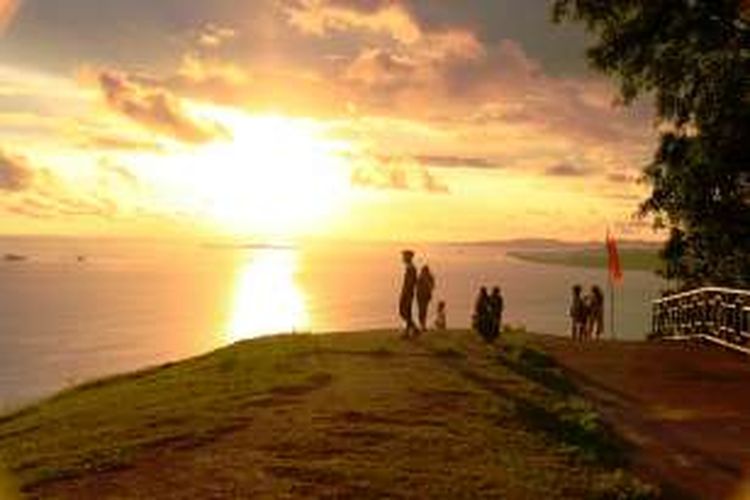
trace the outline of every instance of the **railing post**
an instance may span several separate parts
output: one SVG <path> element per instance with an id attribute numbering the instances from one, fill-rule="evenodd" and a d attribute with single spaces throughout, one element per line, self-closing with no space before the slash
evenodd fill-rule
<path id="1" fill-rule="evenodd" d="M 699 335 L 708 336 L 730 344 L 739 345 L 750 343 L 750 291 L 724 288 L 707 287 L 658 299 L 652 303 L 652 336 L 657 338 L 694 336 Z"/>

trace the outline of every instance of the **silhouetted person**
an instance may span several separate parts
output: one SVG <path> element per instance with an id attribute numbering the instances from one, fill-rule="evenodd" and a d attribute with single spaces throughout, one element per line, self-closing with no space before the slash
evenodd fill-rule
<path id="1" fill-rule="evenodd" d="M 490 300 L 486 287 L 481 287 L 480 291 L 475 303 L 475 307 L 473 319 L 473 325 L 475 329 L 485 341 L 491 341 L 491 330 L 492 326 L 491 321 Z"/>
<path id="2" fill-rule="evenodd" d="M 438 331 L 447 331 L 446 303 L 443 301 L 439 301 L 437 308 L 435 324 L 435 329 Z"/>
<path id="3" fill-rule="evenodd" d="M 422 333 L 427 330 L 427 320 L 429 305 L 432 299 L 433 291 L 435 287 L 435 280 L 428 266 L 426 265 L 421 268 L 418 278 L 416 288 L 416 292 L 418 311 L 418 318 Z"/>
<path id="4" fill-rule="evenodd" d="M 573 340 L 580 340 L 584 338 L 587 318 L 586 304 L 581 296 L 582 289 L 580 285 L 575 285 L 572 289 L 572 299 L 569 314 L 571 321 L 571 332 Z"/>
<path id="5" fill-rule="evenodd" d="M 604 295 L 600 287 L 595 285 L 596 286 L 592 286 L 590 294 L 588 298 L 587 323 L 586 329 L 588 338 L 595 337 L 593 338 L 600 339 L 604 329 Z"/>
<path id="6" fill-rule="evenodd" d="M 492 293 L 489 298 L 490 330 L 491 339 L 494 340 L 499 338 L 502 327 L 502 318 L 504 307 L 504 300 L 499 287 L 494 287 Z"/>
<path id="7" fill-rule="evenodd" d="M 413 263 L 414 252 L 410 250 L 406 250 L 402 252 L 402 259 L 405 266 L 405 270 L 402 288 L 400 296 L 399 307 L 400 315 L 405 324 L 404 337 L 408 338 L 412 335 L 418 333 L 418 329 L 413 320 L 412 313 L 412 307 L 416 290 L 417 280 L 417 270 Z"/>

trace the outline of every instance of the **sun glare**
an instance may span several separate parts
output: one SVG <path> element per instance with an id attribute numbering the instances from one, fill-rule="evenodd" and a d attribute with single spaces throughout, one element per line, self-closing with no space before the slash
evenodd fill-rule
<path id="1" fill-rule="evenodd" d="M 234 138 L 230 141 L 220 141 L 203 146 L 188 153 L 173 155 L 171 160 L 174 164 L 170 178 L 162 181 L 173 190 L 177 187 L 182 203 L 199 204 L 188 208 L 203 215 L 220 229 L 238 235 L 258 235 L 292 237 L 320 230 L 343 208 L 349 188 L 349 177 L 343 153 L 347 148 L 346 144 L 326 137 L 324 128 L 314 121 L 277 116 L 251 116 L 242 112 L 223 109 L 210 111 L 210 118 L 226 127 Z"/>
<path id="2" fill-rule="evenodd" d="M 283 250 L 274 249 L 257 251 L 245 268 L 240 271 L 236 284 L 235 301 L 228 330 L 229 340 L 233 342 L 265 334 L 280 333 L 288 333 L 308 330 L 310 322 L 304 295 L 296 283 L 297 258 L 294 250 Z"/>

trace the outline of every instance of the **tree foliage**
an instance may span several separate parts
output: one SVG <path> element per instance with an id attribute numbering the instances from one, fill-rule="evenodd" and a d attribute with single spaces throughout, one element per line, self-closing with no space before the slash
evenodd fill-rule
<path id="1" fill-rule="evenodd" d="M 657 225 L 669 228 L 670 238 L 662 252 L 667 277 L 679 280 L 683 287 L 713 284 L 750 287 L 750 0 L 552 0 L 555 21 L 582 22 L 595 37 L 587 55 L 593 67 L 617 80 L 623 102 L 629 104 L 639 97 L 654 98 L 662 137 L 653 162 L 644 169 L 645 179 L 653 189 L 641 208 L 642 214 L 654 214 Z"/>

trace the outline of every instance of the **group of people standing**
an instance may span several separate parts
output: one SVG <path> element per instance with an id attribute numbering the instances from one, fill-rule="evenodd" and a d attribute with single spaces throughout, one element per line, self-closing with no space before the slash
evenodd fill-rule
<path id="1" fill-rule="evenodd" d="M 405 267 L 403 282 L 399 302 L 399 314 L 404 323 L 403 338 L 416 338 L 427 331 L 427 320 L 430 305 L 436 285 L 436 280 L 428 265 L 423 265 L 419 271 L 414 263 L 415 253 L 410 250 L 404 250 L 402 254 L 402 261 Z M 487 287 L 481 287 L 476 303 L 473 318 L 473 327 L 485 341 L 492 342 L 499 337 L 502 327 L 502 319 L 504 307 L 504 301 L 500 287 L 495 287 L 490 294 Z M 436 330 L 443 331 L 447 329 L 446 310 L 446 305 L 444 301 L 439 301 L 434 324 Z M 413 305 L 416 299 L 418 314 L 418 323 L 413 320 Z"/>
<path id="2" fill-rule="evenodd" d="M 595 285 L 591 287 L 590 292 L 583 297 L 583 289 L 579 284 L 572 287 L 572 300 L 569 315 L 571 319 L 571 332 L 573 340 L 585 340 L 594 338 L 598 339 L 602 336 L 604 329 L 604 295 L 600 287 Z"/>
<path id="3" fill-rule="evenodd" d="M 473 328 L 485 341 L 490 343 L 495 341 L 499 337 L 502 327 L 502 319 L 504 307 L 504 300 L 501 291 L 499 287 L 494 287 L 490 295 L 486 287 L 482 287 L 476 300 L 473 318 Z"/>
<path id="4" fill-rule="evenodd" d="M 414 262 L 415 252 L 406 249 L 402 254 L 402 259 L 405 269 L 399 304 L 399 314 L 405 324 L 403 338 L 416 338 L 427 331 L 427 320 L 430 305 L 436 285 L 436 280 L 428 265 L 424 264 L 418 272 Z M 589 293 L 584 296 L 581 284 L 572 287 L 572 300 L 569 312 L 572 326 L 571 331 L 573 340 L 600 339 L 604 331 L 604 294 L 599 286 L 592 286 Z M 504 306 L 504 300 L 500 287 L 494 287 L 490 294 L 487 287 L 482 287 L 476 300 L 473 317 L 473 328 L 486 342 L 493 342 L 501 335 Z M 445 303 L 441 301 L 438 305 L 435 323 L 436 330 L 447 329 Z M 416 299 L 418 313 L 418 324 L 413 317 L 413 306 Z"/>
<path id="5" fill-rule="evenodd" d="M 402 259 L 405 266 L 405 273 L 399 303 L 399 313 L 405 324 L 404 338 L 416 338 L 427 330 L 427 320 L 430 304 L 436 284 L 435 278 L 428 265 L 423 265 L 418 272 L 414 262 L 415 252 L 406 249 L 402 254 Z M 436 328 L 440 330 L 446 329 L 445 306 L 444 302 L 439 302 L 435 324 Z M 413 318 L 413 304 L 416 299 L 418 311 L 418 325 Z"/>

